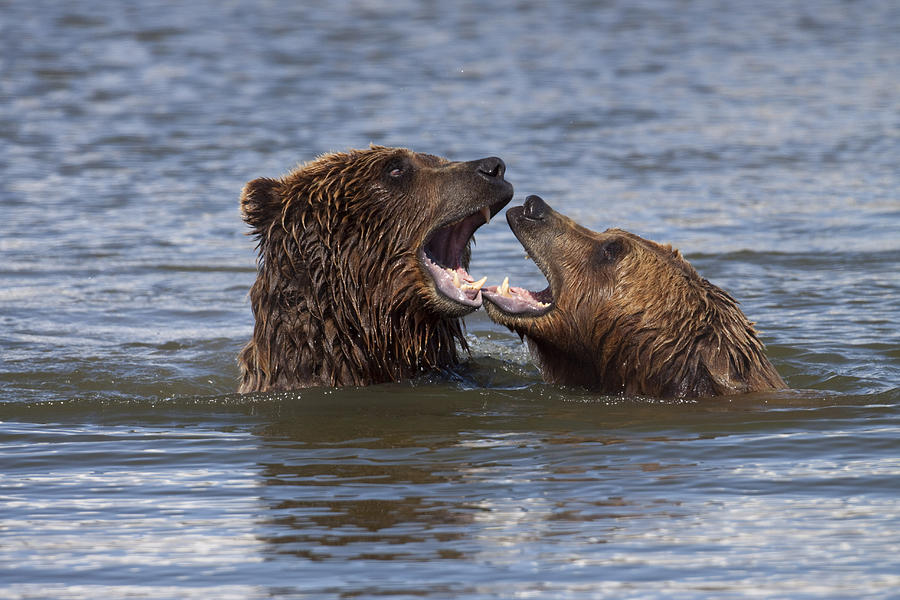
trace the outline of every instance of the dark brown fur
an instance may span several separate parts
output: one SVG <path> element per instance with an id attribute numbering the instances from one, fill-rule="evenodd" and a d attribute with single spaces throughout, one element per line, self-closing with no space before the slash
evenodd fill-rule
<path id="1" fill-rule="evenodd" d="M 583 386 L 605 392 L 660 397 L 704 397 L 785 388 L 785 384 L 767 358 L 756 331 L 730 295 L 701 277 L 678 251 L 615 228 L 596 234 L 544 205 L 545 211 L 529 206 L 529 219 L 521 206 L 509 210 L 506 217 L 517 236 L 548 278 L 553 297 L 552 307 L 542 316 L 504 314 L 492 301 L 484 303 L 491 318 L 526 337 L 544 378 L 550 382 Z M 486 287 L 485 299 L 492 300 Z"/>
<path id="2" fill-rule="evenodd" d="M 468 350 L 458 316 L 435 291 L 415 254 L 432 228 L 458 203 L 485 193 L 477 187 L 481 179 L 471 177 L 471 165 L 395 148 L 373 147 L 369 149 L 324 155 L 279 179 L 257 179 L 246 184 L 241 197 L 241 212 L 258 240 L 258 276 L 249 293 L 255 321 L 252 339 L 240 352 L 241 392 L 279 390 L 310 386 L 364 385 L 406 379 L 426 370 L 446 368 L 457 363 L 457 345 Z M 387 175 L 397 164 L 406 169 L 400 178 Z"/>

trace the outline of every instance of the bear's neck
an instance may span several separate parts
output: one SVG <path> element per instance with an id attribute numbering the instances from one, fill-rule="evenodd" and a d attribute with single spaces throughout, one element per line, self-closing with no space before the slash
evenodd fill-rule
<path id="1" fill-rule="evenodd" d="M 304 272 L 294 275 L 289 286 L 276 288 L 283 278 L 262 270 L 251 290 L 251 303 L 256 321 L 253 337 L 241 354 L 242 380 L 240 391 L 265 391 L 317 386 L 366 385 L 403 380 L 430 371 L 450 367 L 458 363 L 457 343 L 466 348 L 460 320 L 443 318 L 430 311 L 419 298 L 415 285 L 403 286 L 403 280 L 372 272 L 357 272 L 355 277 L 315 278 Z"/>
<path id="2" fill-rule="evenodd" d="M 559 347 L 556 343 L 542 339 L 525 336 L 531 357 L 541 372 L 543 380 L 549 383 L 577 386 L 608 393 L 616 393 L 620 391 L 622 386 L 615 373 L 604 374 L 599 364 L 592 359 L 592 355 L 579 352 L 573 352 L 568 349 Z"/>

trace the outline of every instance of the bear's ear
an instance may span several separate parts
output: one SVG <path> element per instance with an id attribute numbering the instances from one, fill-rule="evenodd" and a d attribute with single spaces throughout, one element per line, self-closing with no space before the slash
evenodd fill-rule
<path id="1" fill-rule="evenodd" d="M 622 241 L 618 238 L 613 238 L 604 241 L 595 248 L 593 253 L 592 260 L 595 266 L 603 266 L 613 263 L 625 253 L 625 247 Z"/>
<path id="2" fill-rule="evenodd" d="M 240 200 L 240 207 L 244 221 L 252 227 L 257 234 L 262 234 L 279 214 L 282 204 L 278 189 L 279 181 L 268 178 L 257 178 L 247 183 L 243 188 Z"/>

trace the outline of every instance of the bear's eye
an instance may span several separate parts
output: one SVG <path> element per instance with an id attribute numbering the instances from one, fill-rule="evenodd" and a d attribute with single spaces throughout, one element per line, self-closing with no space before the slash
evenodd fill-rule
<path id="1" fill-rule="evenodd" d="M 604 265 L 616 261 L 624 252 L 624 246 L 619 238 L 602 242 L 594 251 L 593 261 L 597 264 Z"/>
<path id="2" fill-rule="evenodd" d="M 385 169 L 385 171 L 390 178 L 397 179 L 404 175 L 408 169 L 407 163 L 401 159 L 395 159 L 389 163 Z"/>

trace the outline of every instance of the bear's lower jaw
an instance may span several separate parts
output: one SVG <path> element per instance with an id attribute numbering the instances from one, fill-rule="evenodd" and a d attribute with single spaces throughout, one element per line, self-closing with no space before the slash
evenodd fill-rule
<path id="1" fill-rule="evenodd" d="M 486 277 L 476 282 L 472 276 L 461 266 L 457 266 L 455 269 L 442 267 L 432 260 L 423 249 L 419 253 L 419 258 L 432 279 L 436 293 L 453 302 L 461 305 L 466 309 L 462 312 L 470 312 L 480 307 L 482 303 L 481 288 L 486 281 Z"/>
<path id="2" fill-rule="evenodd" d="M 508 283 L 508 278 L 499 286 L 489 286 L 482 289 L 483 299 L 504 316 L 534 318 L 546 314 L 553 306 L 553 296 L 549 286 L 545 289 L 537 292 L 518 287 L 511 287 Z"/>

